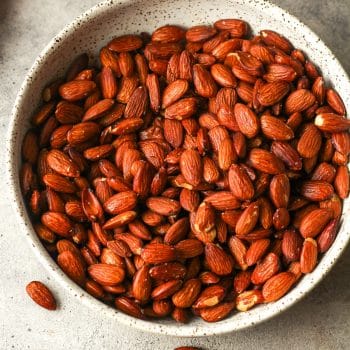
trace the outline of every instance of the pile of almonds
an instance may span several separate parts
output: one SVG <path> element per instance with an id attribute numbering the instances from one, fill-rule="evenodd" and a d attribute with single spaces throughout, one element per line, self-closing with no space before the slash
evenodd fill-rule
<path id="1" fill-rule="evenodd" d="M 335 239 L 342 210 L 342 202 L 349 193 L 348 155 L 350 151 L 349 126 L 344 105 L 336 90 L 328 87 L 314 64 L 285 38 L 267 29 L 249 39 L 247 23 L 236 18 L 216 21 L 213 26 L 198 25 L 187 30 L 171 25 L 159 28 L 151 34 L 126 35 L 115 38 L 99 51 L 101 67 L 89 67 L 87 54 L 79 55 L 69 68 L 66 77 L 50 84 L 43 92 L 44 103 L 32 119 L 33 128 L 26 133 L 22 146 L 23 163 L 20 177 L 23 194 L 29 206 L 35 230 L 49 252 L 66 274 L 89 293 L 124 312 L 138 318 L 158 318 L 170 315 L 178 322 L 187 322 L 191 312 L 209 322 L 221 320 L 234 310 L 245 311 L 257 304 L 272 302 L 286 294 L 303 275 L 313 271 L 321 254 L 327 251 Z"/>

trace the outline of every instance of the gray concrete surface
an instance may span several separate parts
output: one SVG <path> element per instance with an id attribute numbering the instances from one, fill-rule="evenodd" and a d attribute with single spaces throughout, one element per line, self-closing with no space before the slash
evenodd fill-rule
<path id="1" fill-rule="evenodd" d="M 0 199 L 0 349 L 32 349 L 36 350 L 83 349 L 137 349 L 150 350 L 156 349 L 169 350 L 181 345 L 192 345 L 210 349 L 228 350 L 235 349 L 350 349 L 350 246 L 327 278 L 310 295 L 291 309 L 269 321 L 247 330 L 220 337 L 185 339 L 151 335 L 134 331 L 99 317 L 65 292 L 60 290 L 58 283 L 50 278 L 44 269 L 37 261 L 14 221 L 12 210 L 6 197 L 6 189 L 2 184 Z M 65 25 L 82 12 L 95 4 L 97 0 L 74 1 L 70 0 L 0 0 L 0 137 L 0 144 L 2 149 L 10 112 L 15 96 L 24 76 L 36 57 L 50 39 Z M 318 34 L 334 52 L 350 74 L 350 0 L 275 0 L 274 2 L 298 17 Z M 49 312 L 34 305 L 25 294 L 25 284 L 34 279 L 43 280 L 58 296 L 60 307 L 58 312 Z M 0 181 L 1 185 L 4 169 L 0 164 Z"/>

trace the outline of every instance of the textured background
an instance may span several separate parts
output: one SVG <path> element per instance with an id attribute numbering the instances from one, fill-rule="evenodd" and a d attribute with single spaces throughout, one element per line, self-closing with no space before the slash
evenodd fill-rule
<path id="1" fill-rule="evenodd" d="M 134 331 L 114 323 L 108 319 L 102 319 L 80 304 L 78 300 L 62 290 L 56 281 L 50 279 L 44 268 L 37 262 L 27 242 L 19 231 L 6 195 L 6 186 L 2 185 L 0 206 L 0 349 L 32 349 L 36 350 L 59 349 L 138 349 L 151 350 L 155 349 L 170 350 L 181 345 L 195 345 L 209 350 L 252 349 L 348 349 L 350 340 L 350 246 L 346 251 L 327 278 L 305 299 L 281 315 L 254 328 L 219 337 L 185 339 L 151 335 Z M 0 144 L 3 148 L 10 113 L 16 94 L 25 75 L 35 58 L 54 35 L 81 13 L 97 3 L 96 0 L 75 1 L 71 0 L 0 0 L 0 75 L 2 79 L 0 86 Z M 333 1 L 319 0 L 275 0 L 274 2 L 299 18 L 318 34 L 337 56 L 349 74 L 350 72 L 350 0 L 337 0 Z M 34 305 L 25 294 L 25 284 L 34 279 L 42 280 L 56 292 L 60 306 L 59 311 L 51 313 Z M 4 152 L 0 152 L 0 184 L 4 174 L 3 157 Z"/>

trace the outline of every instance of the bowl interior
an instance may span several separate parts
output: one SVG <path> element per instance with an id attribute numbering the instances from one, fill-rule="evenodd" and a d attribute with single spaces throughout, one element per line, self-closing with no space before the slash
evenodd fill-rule
<path id="1" fill-rule="evenodd" d="M 306 52 L 311 60 L 317 63 L 325 78 L 329 79 L 342 96 L 346 105 L 350 111 L 350 83 L 340 64 L 317 36 L 292 16 L 274 5 L 262 0 L 249 1 L 245 0 L 230 1 L 226 0 L 150 0 L 146 1 L 124 1 L 116 3 L 109 1 L 96 6 L 81 16 L 54 38 L 39 57 L 30 71 L 19 93 L 13 112 L 10 128 L 8 147 L 10 184 L 16 211 L 21 215 L 20 222 L 31 242 L 37 255 L 48 269 L 60 280 L 61 284 L 78 294 L 81 300 L 104 315 L 114 317 L 120 322 L 146 331 L 181 336 L 198 336 L 224 333 L 250 326 L 275 315 L 298 300 L 320 280 L 330 268 L 345 246 L 349 238 L 349 222 L 345 220 L 334 244 L 323 258 L 312 274 L 305 276 L 291 292 L 277 302 L 260 306 L 246 313 L 238 313 L 218 323 L 208 324 L 197 318 L 187 325 L 179 326 L 170 320 L 154 321 L 154 322 L 138 320 L 123 314 L 103 304 L 86 293 L 67 278 L 60 270 L 44 249 L 33 230 L 25 208 L 19 187 L 18 176 L 21 142 L 25 133 L 29 126 L 29 119 L 40 102 L 42 89 L 50 82 L 63 75 L 69 64 L 77 54 L 86 52 L 92 57 L 98 57 L 99 49 L 115 36 L 128 33 L 152 32 L 157 27 L 167 24 L 176 24 L 184 26 L 209 23 L 221 18 L 242 18 L 250 24 L 254 32 L 264 29 L 276 30 L 290 39 L 294 46 Z M 343 217 L 349 213 L 349 201 L 345 200 Z"/>

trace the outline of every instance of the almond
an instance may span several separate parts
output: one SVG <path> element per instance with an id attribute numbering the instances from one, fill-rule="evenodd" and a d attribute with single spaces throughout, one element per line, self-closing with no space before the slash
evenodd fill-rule
<path id="1" fill-rule="evenodd" d="M 263 299 L 264 297 L 265 302 L 270 302 L 275 301 L 279 299 L 286 294 L 291 287 L 295 281 L 295 275 L 290 272 L 282 272 L 270 278 L 264 285 L 262 289 Z"/>
<path id="2" fill-rule="evenodd" d="M 59 93 L 62 98 L 70 102 L 73 102 L 78 101 L 85 98 L 96 88 L 96 84 L 92 81 L 86 80 L 74 80 L 68 82 L 64 84 L 59 87 Z"/>
<path id="3" fill-rule="evenodd" d="M 133 51 L 138 49 L 143 45 L 141 37 L 135 35 L 124 35 L 115 38 L 111 40 L 108 44 L 108 49 L 117 52 L 124 52 Z"/>
<path id="4" fill-rule="evenodd" d="M 288 229 L 290 230 L 286 230 L 283 234 L 282 243 L 282 251 L 285 258 L 289 261 L 295 261 L 299 259 L 302 245 L 302 240 L 301 236 L 297 233 L 297 231 L 293 229 Z"/>
<path id="5" fill-rule="evenodd" d="M 201 289 L 201 283 L 199 279 L 190 279 L 184 283 L 181 289 L 174 294 L 173 293 L 172 300 L 173 304 L 177 307 L 184 308 L 192 306 L 199 294 Z"/>
<path id="6" fill-rule="evenodd" d="M 316 209 L 310 212 L 304 216 L 302 220 L 300 225 L 300 229 L 299 229 L 301 234 L 304 238 L 313 237 L 317 236 L 323 229 L 325 227 L 332 217 L 332 210 L 324 208 L 326 209 Z"/>
<path id="7" fill-rule="evenodd" d="M 194 150 L 188 150 L 184 151 L 181 155 L 180 162 L 180 166 L 181 172 L 187 181 L 194 186 L 197 186 L 201 181 L 203 171 L 203 167 L 201 158 L 198 152 Z"/>
<path id="8" fill-rule="evenodd" d="M 348 196 L 349 192 L 349 172 L 347 166 L 343 165 L 341 167 L 340 165 L 336 171 L 334 182 L 334 186 L 336 191 L 338 195 L 341 199 L 345 199 Z"/>
<path id="9" fill-rule="evenodd" d="M 310 238 L 306 238 L 303 245 L 301 253 L 300 262 L 300 264 L 301 272 L 306 274 L 312 272 L 315 267 L 317 263 L 317 256 L 318 252 L 317 243 L 314 239 Z"/>
<path id="10" fill-rule="evenodd" d="M 77 254 L 71 251 L 67 250 L 59 254 L 57 258 L 57 262 L 60 267 L 72 280 L 80 285 L 83 285 L 86 279 L 84 267 L 80 258 Z"/>
<path id="11" fill-rule="evenodd" d="M 214 97 L 215 96 L 217 92 L 217 88 L 216 84 L 211 75 L 203 66 L 204 65 L 197 64 L 193 66 L 193 81 L 197 94 L 206 98 Z"/>
<path id="12" fill-rule="evenodd" d="M 279 269 L 279 261 L 278 256 L 274 253 L 269 253 L 261 262 L 256 265 L 251 276 L 251 280 L 253 284 L 259 285 L 265 282 L 277 273 Z"/>
<path id="13" fill-rule="evenodd" d="M 285 110 L 288 115 L 289 115 L 295 112 L 300 112 L 304 111 L 310 107 L 315 103 L 315 96 L 308 90 L 304 89 L 300 89 L 291 93 L 287 98 L 285 104 Z"/>
<path id="14" fill-rule="evenodd" d="M 196 26 L 192 27 L 186 31 L 186 40 L 192 42 L 200 42 L 206 40 L 210 38 L 216 34 L 216 29 L 209 26 L 201 25 Z"/>
<path id="15" fill-rule="evenodd" d="M 247 311 L 256 305 L 264 302 L 264 299 L 261 291 L 259 290 L 249 290 L 251 291 L 246 291 L 238 295 L 236 299 L 236 306 L 237 310 L 242 311 Z"/>
<path id="16" fill-rule="evenodd" d="M 294 132 L 289 126 L 279 119 L 265 114 L 263 115 L 262 115 L 260 119 L 261 125 L 261 129 L 264 135 L 268 138 L 274 140 L 282 141 L 286 141 L 290 140 L 294 138 Z"/>
<path id="17" fill-rule="evenodd" d="M 254 195 L 254 188 L 252 183 L 247 173 L 238 165 L 234 164 L 230 166 L 228 177 L 230 190 L 236 198 L 243 200 L 247 200 L 251 199 Z"/>
<path id="18" fill-rule="evenodd" d="M 106 211 L 110 214 L 115 215 L 121 213 L 125 211 L 132 210 L 136 205 L 137 201 L 137 197 L 134 191 L 127 191 L 125 192 L 121 192 L 112 196 L 105 202 L 103 206 Z"/>
<path id="19" fill-rule="evenodd" d="M 346 119 L 342 116 L 332 113 L 322 113 L 317 115 L 314 121 L 314 124 L 322 131 L 335 133 L 345 131 L 349 129 L 350 127 L 350 121 Z"/>
<path id="20" fill-rule="evenodd" d="M 266 45 L 278 48 L 287 53 L 289 53 L 292 49 L 293 48 L 291 43 L 285 38 L 279 34 L 273 31 L 269 30 L 263 30 L 259 33 L 261 33 L 261 37 L 263 41 Z"/>
<path id="21" fill-rule="evenodd" d="M 319 131 L 313 124 L 307 124 L 304 129 L 298 142 L 297 147 L 298 152 L 302 157 L 307 158 L 311 158 L 316 155 L 319 151 L 321 147 L 322 141 L 321 133 Z"/>
<path id="22" fill-rule="evenodd" d="M 345 115 L 346 111 L 345 106 L 341 98 L 337 92 L 335 90 L 331 89 L 327 89 L 326 94 L 326 99 L 328 103 L 333 110 L 340 115 Z"/>
<path id="23" fill-rule="evenodd" d="M 250 153 L 248 157 L 249 165 L 258 170 L 268 174 L 278 174 L 284 172 L 284 166 L 282 162 L 273 154 L 267 151 L 262 149 L 255 148 L 250 151 Z"/>
<path id="24" fill-rule="evenodd" d="M 270 183 L 270 188 L 269 195 L 270 193 L 270 198 L 277 209 L 278 208 L 287 208 L 289 202 L 290 192 L 290 184 L 288 176 L 285 174 L 278 174 L 280 175 L 275 175 L 272 179 Z"/>
<path id="25" fill-rule="evenodd" d="M 267 250 L 270 244 L 270 240 L 268 239 L 260 239 L 262 240 L 257 240 L 252 243 L 248 249 L 246 255 L 246 261 L 248 266 L 251 266 L 255 264 L 263 257 Z"/>
<path id="26" fill-rule="evenodd" d="M 306 181 L 302 184 L 300 193 L 307 199 L 313 201 L 322 201 L 326 200 L 330 198 L 334 192 L 333 186 L 327 182 L 323 181 L 309 180 L 311 181 Z"/>
<path id="27" fill-rule="evenodd" d="M 274 82 L 268 83 L 261 86 L 257 93 L 257 98 L 260 104 L 264 106 L 271 106 L 281 101 L 288 93 L 290 88 L 288 83 L 283 81 L 276 81 Z"/>
<path id="28" fill-rule="evenodd" d="M 248 266 L 246 262 L 246 255 L 247 249 L 243 242 L 236 236 L 231 236 L 228 243 L 228 248 L 229 246 L 230 251 L 236 262 L 242 270 L 247 270 Z"/>
<path id="29" fill-rule="evenodd" d="M 209 322 L 216 322 L 221 320 L 228 316 L 229 314 L 233 309 L 236 303 L 232 302 L 222 302 L 215 306 L 207 308 L 201 308 L 199 312 L 200 316 L 204 321 Z"/>
<path id="30" fill-rule="evenodd" d="M 247 234 L 253 230 L 258 220 L 259 216 L 259 205 L 255 202 L 249 205 L 243 212 L 239 218 L 236 224 L 235 231 L 237 235 L 243 235 Z"/>
<path id="31" fill-rule="evenodd" d="M 27 294 L 31 297 L 33 301 L 44 308 L 48 309 L 49 310 L 56 310 L 56 301 L 53 295 L 49 289 L 42 283 L 38 281 L 32 281 L 26 286 L 26 290 Z"/>
<path id="32" fill-rule="evenodd" d="M 101 285 L 110 286 L 117 284 L 123 281 L 125 274 L 124 270 L 121 267 L 108 264 L 104 264 L 103 263 L 99 264 L 95 264 L 90 266 L 89 265 L 88 272 L 92 279 L 93 279 Z"/>
<path id="33" fill-rule="evenodd" d="M 237 103 L 234 108 L 234 112 L 236 119 L 238 125 L 240 130 L 243 134 L 249 138 L 252 138 L 256 136 L 259 130 L 259 123 L 257 117 L 253 111 L 250 108 L 243 104 L 239 103 Z"/>
<path id="34" fill-rule="evenodd" d="M 208 243 L 205 247 L 205 258 L 210 270 L 220 276 L 223 275 L 227 275 L 231 273 L 233 268 L 233 264 L 232 261 L 227 254 L 227 253 L 224 252 L 222 248 L 212 243 Z"/>

